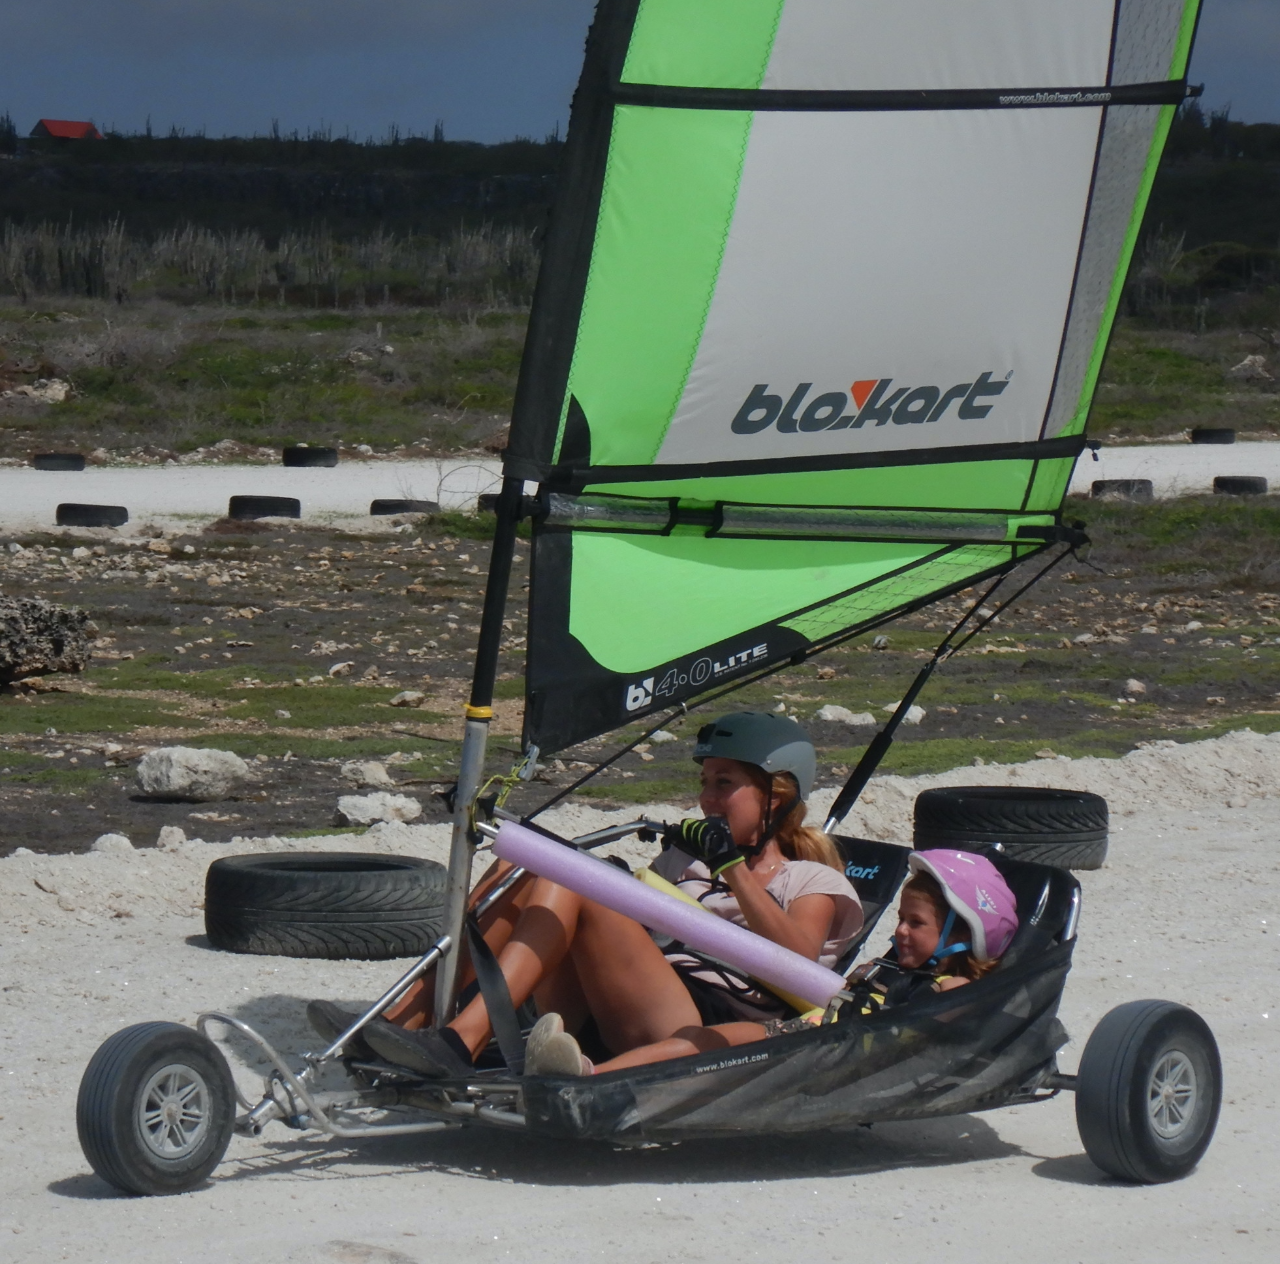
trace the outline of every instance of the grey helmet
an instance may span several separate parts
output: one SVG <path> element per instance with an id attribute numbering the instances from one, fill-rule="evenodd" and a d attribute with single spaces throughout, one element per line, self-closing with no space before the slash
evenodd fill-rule
<path id="1" fill-rule="evenodd" d="M 699 729 L 692 759 L 700 763 L 708 757 L 726 758 L 757 766 L 769 773 L 787 772 L 793 775 L 797 781 L 800 800 L 808 800 L 816 774 L 816 752 L 804 729 L 795 721 L 780 715 L 750 712 L 736 712 L 723 716 Z"/>

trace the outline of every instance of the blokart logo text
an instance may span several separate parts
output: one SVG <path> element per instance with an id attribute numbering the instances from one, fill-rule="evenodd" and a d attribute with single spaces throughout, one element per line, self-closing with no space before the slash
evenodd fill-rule
<path id="1" fill-rule="evenodd" d="M 813 383 L 801 383 L 786 397 L 769 393 L 768 383 L 755 385 L 731 422 L 731 430 L 738 434 L 757 434 L 773 426 L 780 432 L 789 433 L 862 428 L 869 422 L 876 426 L 933 423 L 939 421 L 956 404 L 955 416 L 961 421 L 984 419 L 992 410 L 992 404 L 981 401 L 999 396 L 1006 388 L 1013 374 L 994 382 L 990 371 L 981 373 L 975 381 L 959 383 L 944 390 L 937 385 L 893 388 L 894 378 L 856 380 L 847 391 L 829 391 L 809 398 Z"/>
<path id="2" fill-rule="evenodd" d="M 671 667 L 660 680 L 655 675 L 627 685 L 624 695 L 624 707 L 629 712 L 639 711 L 653 705 L 655 698 L 674 695 L 683 687 L 701 688 L 709 682 L 726 677 L 754 664 L 760 663 L 768 657 L 768 644 L 763 643 L 717 657 L 705 656 L 697 659 L 685 671 Z"/>

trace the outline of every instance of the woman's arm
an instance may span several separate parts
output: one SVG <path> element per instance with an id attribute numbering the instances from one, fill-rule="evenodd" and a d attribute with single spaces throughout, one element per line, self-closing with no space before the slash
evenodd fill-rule
<path id="1" fill-rule="evenodd" d="M 829 935 L 836 913 L 835 900 L 832 896 L 818 893 L 800 896 L 784 911 L 762 882 L 746 864 L 735 864 L 723 872 L 722 879 L 734 894 L 750 930 L 811 960 L 817 960 Z"/>

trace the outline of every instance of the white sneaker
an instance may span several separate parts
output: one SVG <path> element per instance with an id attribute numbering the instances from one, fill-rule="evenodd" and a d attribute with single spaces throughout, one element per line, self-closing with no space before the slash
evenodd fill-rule
<path id="1" fill-rule="evenodd" d="M 583 1076 L 594 1074 L 594 1066 L 583 1054 L 575 1038 L 564 1030 L 563 1019 L 557 1013 L 549 1013 L 539 1018 L 529 1035 L 525 1052 L 525 1075 L 552 1075 Z"/>

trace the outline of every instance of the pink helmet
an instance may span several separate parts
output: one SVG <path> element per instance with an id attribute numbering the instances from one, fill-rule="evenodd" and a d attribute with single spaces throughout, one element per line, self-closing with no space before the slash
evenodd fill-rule
<path id="1" fill-rule="evenodd" d="M 968 926 L 971 938 L 970 948 L 974 959 L 986 961 L 1001 956 L 1008 947 L 1018 927 L 1015 897 L 995 866 L 985 857 L 970 852 L 937 849 L 913 852 L 909 858 L 909 871 L 926 873 L 937 881 L 949 906 Z"/>

